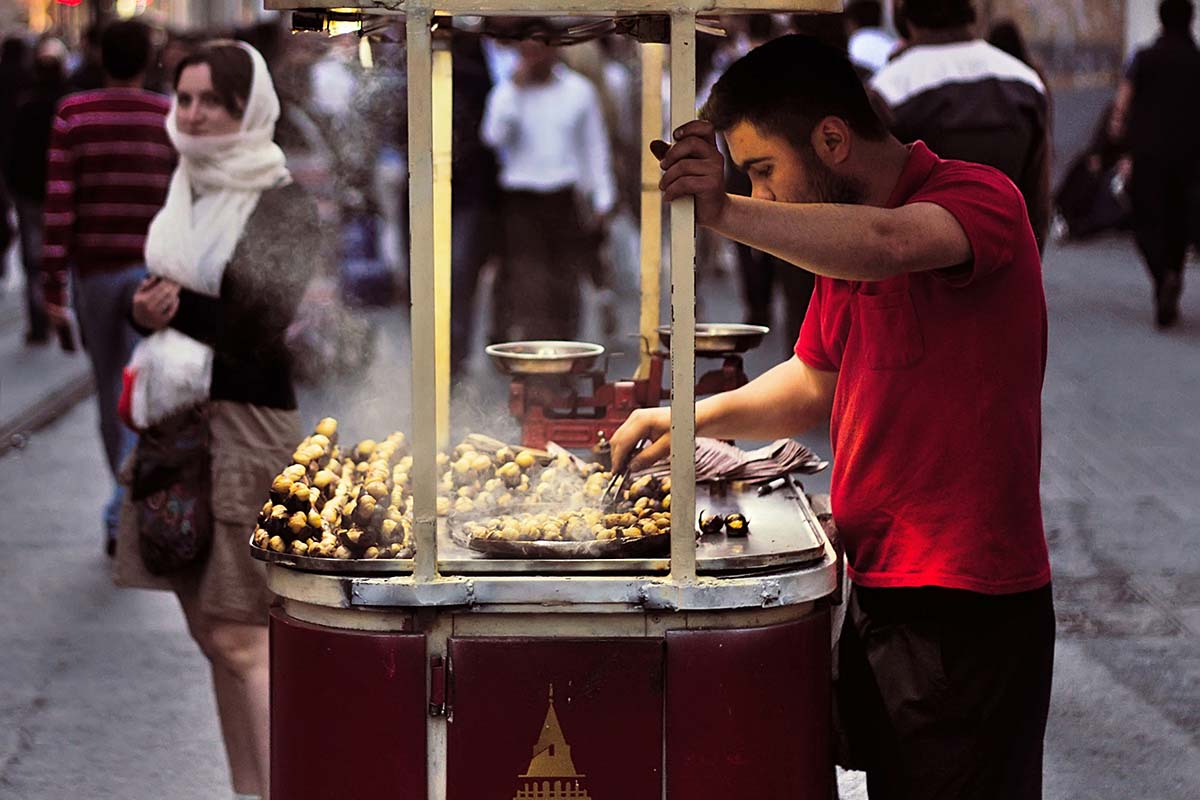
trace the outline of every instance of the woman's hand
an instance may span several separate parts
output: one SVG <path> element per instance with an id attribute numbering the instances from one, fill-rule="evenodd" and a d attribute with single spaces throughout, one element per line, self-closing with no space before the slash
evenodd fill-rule
<path id="1" fill-rule="evenodd" d="M 156 276 L 151 276 L 142 281 L 133 297 L 132 314 L 136 323 L 143 328 L 153 331 L 161 330 L 167 326 L 178 310 L 180 286 L 172 281 Z"/>

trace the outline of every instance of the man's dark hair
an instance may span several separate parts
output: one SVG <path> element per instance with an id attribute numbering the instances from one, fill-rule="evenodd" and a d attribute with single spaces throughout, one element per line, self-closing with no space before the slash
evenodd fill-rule
<path id="1" fill-rule="evenodd" d="M 151 33 L 149 27 L 136 20 L 124 20 L 112 23 L 104 28 L 101 38 L 102 63 L 105 73 L 112 79 L 123 81 L 129 80 L 145 72 L 150 64 L 152 46 Z"/>
<path id="2" fill-rule="evenodd" d="M 830 116 L 842 118 L 856 135 L 875 141 L 884 139 L 889 133 L 874 111 L 858 76 L 844 53 L 811 37 L 793 34 L 776 39 L 753 50 L 730 66 L 715 85 L 700 114 L 701 118 L 711 122 L 718 131 L 727 131 L 741 122 L 749 122 L 762 132 L 781 136 L 800 152 L 807 152 L 814 127 L 823 118 Z"/>
<path id="3" fill-rule="evenodd" d="M 879 0 L 854 0 L 846 5 L 844 13 L 846 18 L 857 28 L 879 28 L 882 23 L 882 8 Z"/>
<path id="4" fill-rule="evenodd" d="M 1194 7 L 1191 0 L 1163 0 L 1159 7 L 1159 16 L 1164 30 L 1172 32 L 1187 32 L 1191 27 L 1194 11 Z"/>
<path id="5" fill-rule="evenodd" d="M 234 119 L 242 119 L 252 86 L 254 67 L 251 57 L 241 46 L 230 40 L 220 40 L 208 43 L 181 59 L 176 67 L 172 85 L 177 88 L 182 72 L 188 67 L 203 64 L 208 65 L 213 88 L 222 105 Z"/>
<path id="6" fill-rule="evenodd" d="M 973 24 L 977 19 L 973 0 L 904 0 L 902 8 L 907 22 L 916 27 L 932 30 L 942 30 L 956 28 Z"/>

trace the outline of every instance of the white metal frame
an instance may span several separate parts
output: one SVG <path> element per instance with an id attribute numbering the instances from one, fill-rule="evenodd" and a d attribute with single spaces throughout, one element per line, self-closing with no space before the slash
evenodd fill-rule
<path id="1" fill-rule="evenodd" d="M 410 256 L 412 352 L 412 418 L 414 536 L 416 547 L 413 580 L 419 583 L 439 580 L 436 552 L 436 458 L 439 431 L 446 425 L 438 416 L 446 410 L 432 390 L 439 383 L 437 351 L 438 297 L 434 265 L 435 218 L 434 163 L 432 8 L 409 3 L 405 8 L 407 36 L 410 196 Z M 672 325 L 675 332 L 671 340 L 672 388 L 671 395 L 673 452 L 687 457 L 672 457 L 672 515 L 688 522 L 695 517 L 695 380 L 695 232 L 693 199 L 687 198 L 672 203 L 670 220 Z M 695 54 L 696 27 L 694 10 L 671 11 L 671 120 L 673 129 L 695 118 L 696 87 Z M 669 580 L 681 585 L 696 581 L 696 545 L 690 524 L 672 526 Z"/>
<path id="2" fill-rule="evenodd" d="M 438 271 L 449 272 L 448 247 L 438 249 L 436 232 L 445 240 L 448 220 L 438 225 L 437 212 L 448 213 L 446 193 L 435 193 L 435 68 L 431 27 L 434 13 L 454 15 L 559 15 L 670 14 L 670 120 L 674 130 L 695 117 L 696 82 L 695 55 L 697 14 L 762 11 L 841 11 L 841 0 L 678 0 L 668 5 L 662 0 L 624 0 L 618 12 L 586 0 L 442 0 L 434 5 L 425 0 L 350 0 L 265 0 L 266 8 L 333 8 L 407 17 L 407 35 L 412 369 L 411 373 L 414 537 L 416 549 L 412 578 L 394 578 L 390 581 L 420 584 L 448 581 L 439 575 L 437 563 L 436 454 L 447 427 L 448 404 L 444 395 L 446 353 L 439 351 L 439 325 L 445 328 L 447 287 L 438 285 Z M 686 457 L 672 457 L 672 514 L 684 523 L 672 527 L 669 582 L 682 587 L 696 583 L 696 546 L 690 522 L 695 514 L 695 403 L 695 241 L 694 200 L 687 198 L 675 201 L 670 209 L 671 299 L 671 393 L 673 453 Z M 657 164 L 644 154 L 642 200 L 653 194 Z M 645 259 L 645 254 L 659 243 L 643 241 L 643 276 L 654 281 L 652 294 L 657 297 L 657 277 L 646 274 L 658 258 Z M 661 53 L 643 53 L 643 64 L 661 69 Z M 653 125 L 657 109 L 642 109 L 643 131 Z M 643 88 L 643 101 L 659 98 L 658 87 Z M 643 229 L 643 235 L 661 234 L 657 221 Z M 643 210 L 643 223 L 661 207 L 656 203 Z M 643 328 L 647 327 L 648 301 L 643 299 Z M 539 576 L 526 576 L 523 581 L 539 581 Z"/>
<path id="3" fill-rule="evenodd" d="M 357 7 L 372 13 L 406 15 L 407 27 L 412 372 L 411 376 L 414 534 L 416 553 L 411 576 L 378 578 L 308 575 L 271 564 L 268 573 L 271 589 L 287 599 L 289 611 L 336 627 L 401 628 L 409 623 L 388 610 L 400 607 L 422 609 L 428 656 L 446 654 L 456 617 L 487 610 L 477 629 L 494 633 L 505 617 L 528 635 L 547 635 L 546 620 L 555 609 L 571 616 L 555 631 L 611 635 L 639 611 L 644 615 L 645 635 L 656 635 L 681 619 L 703 626 L 766 624 L 778 614 L 802 615 L 837 589 L 838 556 L 827 541 L 823 560 L 768 576 L 696 578 L 696 544 L 691 523 L 695 516 L 695 208 L 691 198 L 674 202 L 670 210 L 672 413 L 673 452 L 681 457 L 672 458 L 672 513 L 681 523 L 672 527 L 668 576 L 439 576 L 437 557 L 437 450 L 448 420 L 438 418 L 447 407 L 440 399 L 439 327 L 449 293 L 438 282 L 435 267 L 449 271 L 448 247 L 437 247 L 436 231 L 445 245 L 446 227 L 438 228 L 437 213 L 448 214 L 446 196 L 435 194 L 435 155 L 446 156 L 436 149 L 434 92 L 435 68 L 431 27 L 435 7 L 427 2 L 357 2 Z M 841 0 L 680 0 L 667 7 L 662 0 L 624 0 L 620 13 L 670 13 L 670 77 L 672 130 L 694 118 L 696 14 L 755 11 L 841 11 Z M 465 15 L 613 15 L 585 0 L 444 0 L 436 5 L 437 13 Z M 657 162 L 643 154 L 643 237 L 643 276 L 654 296 L 653 315 L 657 315 L 661 201 L 657 193 Z M 426 745 L 428 797 L 446 797 L 446 720 L 430 717 Z M 643 130 L 656 136 L 661 96 L 657 85 L 643 88 Z M 266 8 L 348 8 L 356 0 L 265 0 Z M 659 44 L 643 47 L 643 64 L 660 75 L 663 57 Z M 643 333 L 652 347 L 658 343 L 649 323 L 648 300 L 643 299 Z M 446 92 L 448 65 L 443 62 L 441 87 Z"/>

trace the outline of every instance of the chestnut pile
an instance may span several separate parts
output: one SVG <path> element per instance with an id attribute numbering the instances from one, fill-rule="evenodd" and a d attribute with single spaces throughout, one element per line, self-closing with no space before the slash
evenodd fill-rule
<path id="1" fill-rule="evenodd" d="M 438 515 L 443 516 L 460 516 L 508 514 L 553 504 L 577 508 L 598 502 L 609 477 L 599 464 L 580 464 L 565 452 L 555 456 L 527 449 L 517 449 L 504 445 L 491 449 L 469 437 L 449 455 L 439 455 L 439 465 L 443 472 L 439 482 Z"/>
<path id="2" fill-rule="evenodd" d="M 605 513 L 597 507 L 581 508 L 572 500 L 570 510 L 533 512 L 515 515 L 505 515 L 464 523 L 463 530 L 469 537 L 483 540 L 577 542 L 596 540 L 635 539 L 669 534 L 671 522 L 670 505 L 670 479 L 647 476 L 634 482 L 623 494 L 620 512 Z M 587 478 L 589 498 L 594 502 L 603 491 L 608 474 L 598 472 Z M 603 478 L 598 485 L 598 491 L 592 493 L 590 488 L 597 474 Z"/>
<path id="3" fill-rule="evenodd" d="M 328 417 L 318 423 L 312 435 L 304 439 L 293 454 L 293 462 L 274 479 L 253 536 L 253 544 L 263 549 L 295 555 L 337 559 L 402 557 L 411 553 L 412 531 L 409 489 L 412 460 L 404 433 L 395 432 L 381 442 L 365 439 L 344 454 L 337 445 L 337 421 Z"/>
<path id="4" fill-rule="evenodd" d="M 481 539 L 569 541 L 632 539 L 670 533 L 670 480 L 647 476 L 631 483 L 614 513 L 604 513 L 598 505 L 610 476 L 599 464 L 580 462 L 564 451 L 557 454 L 512 447 L 481 436 L 470 436 L 450 453 L 439 454 L 437 513 L 468 536 Z M 255 546 L 281 554 L 346 560 L 404 558 L 412 556 L 413 523 L 410 473 L 414 462 L 404 433 L 394 432 L 382 441 L 364 440 L 345 450 L 338 445 L 338 421 L 326 417 L 296 448 L 291 463 L 272 482 L 268 500 L 262 507 L 252 541 Z"/>

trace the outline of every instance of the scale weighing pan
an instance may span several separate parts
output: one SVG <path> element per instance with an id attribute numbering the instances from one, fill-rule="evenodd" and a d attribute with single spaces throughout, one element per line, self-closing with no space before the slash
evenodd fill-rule
<path id="1" fill-rule="evenodd" d="M 508 375 L 561 375 L 585 373 L 591 371 L 597 359 L 605 353 L 605 348 L 599 344 L 572 341 L 532 340 L 496 344 L 486 347 L 485 351 L 501 373 Z"/>
<path id="2" fill-rule="evenodd" d="M 770 331 L 769 327 L 736 323 L 697 323 L 695 329 L 695 351 L 698 355 L 719 356 L 744 353 L 759 346 Z M 656 329 L 664 348 L 670 348 L 672 326 L 664 325 Z"/>

